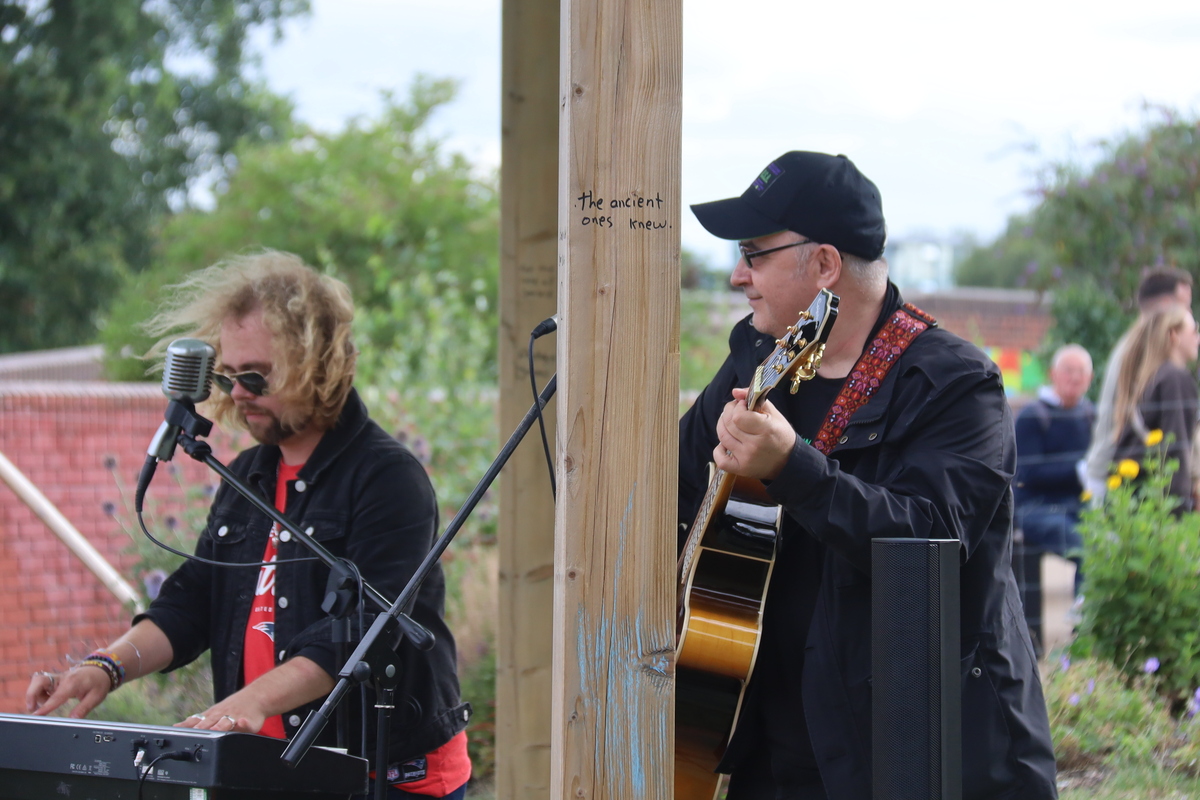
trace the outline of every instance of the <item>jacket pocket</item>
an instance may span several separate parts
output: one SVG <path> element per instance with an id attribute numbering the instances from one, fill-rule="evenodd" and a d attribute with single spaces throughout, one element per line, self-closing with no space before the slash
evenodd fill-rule
<path id="1" fill-rule="evenodd" d="M 323 510 L 321 511 L 311 511 L 304 516 L 300 526 L 303 531 L 319 542 L 329 542 L 345 538 L 347 531 L 347 517 L 345 513 L 333 510 Z"/>
<path id="2" fill-rule="evenodd" d="M 979 644 L 964 642 L 967 652 L 960 660 L 960 674 L 962 694 L 962 775 L 964 800 L 977 800 L 994 796 L 1015 786 L 1016 778 L 1010 764 L 1012 746 L 1011 737 L 997 690 L 980 651 Z"/>
<path id="3" fill-rule="evenodd" d="M 214 515 L 205 531 L 205 535 L 211 539 L 215 552 L 222 552 L 227 553 L 241 546 L 246 540 L 249 530 L 249 523 L 244 515 L 223 512 Z"/>

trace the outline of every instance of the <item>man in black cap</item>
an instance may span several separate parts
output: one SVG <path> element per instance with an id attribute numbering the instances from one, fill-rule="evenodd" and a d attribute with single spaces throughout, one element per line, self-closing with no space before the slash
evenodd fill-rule
<path id="1" fill-rule="evenodd" d="M 737 240 L 742 251 L 730 281 L 743 289 L 752 311 L 730 334 L 730 355 L 681 422 L 680 527 L 691 526 L 708 481 L 706 462 L 736 475 L 760 479 L 784 510 L 759 652 L 737 725 L 718 771 L 732 773 L 728 798 L 818 798 L 866 800 L 871 797 L 871 539 L 884 536 L 960 540 L 963 798 L 1055 798 L 1055 766 L 1045 706 L 1011 564 L 1014 428 L 998 368 L 973 345 L 941 329 L 926 313 L 904 304 L 882 258 L 886 233 L 878 189 L 844 156 L 789 151 L 768 165 L 740 197 L 691 206 L 702 225 L 719 238 Z M 746 390 L 754 371 L 824 287 L 841 300 L 818 374 L 791 394 L 779 388 L 753 410 L 746 408 Z"/>

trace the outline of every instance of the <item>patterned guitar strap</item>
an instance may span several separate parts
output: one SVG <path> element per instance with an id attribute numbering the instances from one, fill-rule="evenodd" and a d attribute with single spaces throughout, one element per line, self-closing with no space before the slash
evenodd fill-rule
<path id="1" fill-rule="evenodd" d="M 897 309 L 879 331 L 850 373 L 829 410 L 822 426 L 813 442 L 813 446 L 825 455 L 829 455 L 837 445 L 845 441 L 842 434 L 853 414 L 870 399 L 901 355 L 918 335 L 931 327 L 937 327 L 937 320 L 911 303 L 907 303 Z"/>

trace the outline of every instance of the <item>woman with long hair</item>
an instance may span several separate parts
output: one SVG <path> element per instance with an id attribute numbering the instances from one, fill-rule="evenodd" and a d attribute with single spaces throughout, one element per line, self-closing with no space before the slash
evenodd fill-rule
<path id="1" fill-rule="evenodd" d="M 1200 344 L 1200 333 L 1191 311 L 1177 305 L 1144 315 L 1131 329 L 1126 357 L 1122 361 L 1114 404 L 1116 458 L 1142 461 L 1146 452 L 1146 438 L 1151 431 L 1161 430 L 1168 458 L 1178 459 L 1179 465 L 1171 480 L 1170 493 L 1180 498 L 1185 511 L 1193 508 L 1190 462 L 1191 443 L 1197 419 L 1198 395 L 1196 380 L 1187 366 L 1196 360 Z"/>

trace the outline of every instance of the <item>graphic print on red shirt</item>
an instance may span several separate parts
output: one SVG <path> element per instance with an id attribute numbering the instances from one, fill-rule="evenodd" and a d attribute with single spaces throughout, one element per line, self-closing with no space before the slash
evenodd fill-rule
<path id="1" fill-rule="evenodd" d="M 244 685 L 248 684 L 275 667 L 275 562 L 277 555 L 278 527 L 273 524 L 262 559 L 267 565 L 260 568 L 253 602 L 246 628 L 244 643 Z M 280 460 L 276 486 L 275 507 L 283 514 L 286 510 L 288 482 L 294 481 L 303 465 L 287 465 Z M 285 739 L 286 735 L 281 716 L 277 715 L 268 718 L 258 733 L 276 738 Z"/>

